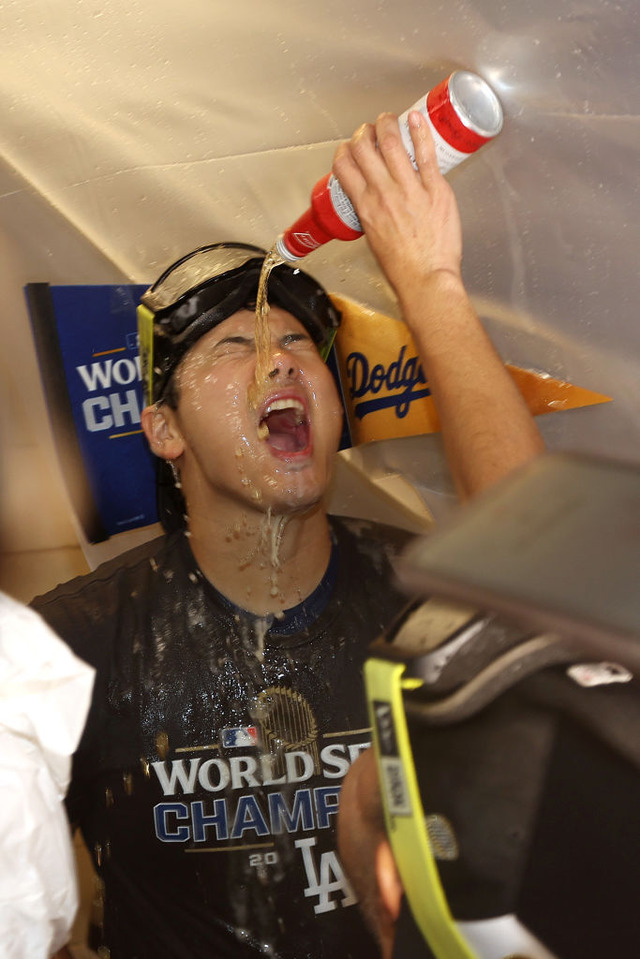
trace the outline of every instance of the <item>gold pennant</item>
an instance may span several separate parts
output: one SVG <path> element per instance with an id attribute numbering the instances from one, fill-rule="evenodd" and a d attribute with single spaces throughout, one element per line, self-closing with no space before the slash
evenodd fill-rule
<path id="1" fill-rule="evenodd" d="M 353 445 L 384 439 L 424 434 L 439 431 L 439 422 L 435 406 L 409 330 L 403 322 L 370 309 L 340 295 L 332 294 L 331 299 L 342 314 L 342 321 L 335 343 Z M 536 415 L 609 402 L 612 398 L 558 379 L 540 371 L 528 370 L 505 364 L 525 399 L 532 414 Z"/>

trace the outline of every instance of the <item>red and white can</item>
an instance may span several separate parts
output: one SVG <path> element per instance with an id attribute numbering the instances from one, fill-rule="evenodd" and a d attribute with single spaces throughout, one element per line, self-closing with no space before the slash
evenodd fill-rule
<path id="1" fill-rule="evenodd" d="M 434 141 L 439 170 L 445 174 L 471 155 L 501 131 L 503 123 L 503 111 L 497 96 L 483 78 L 469 71 L 455 71 L 399 117 L 400 132 L 407 153 L 415 166 L 415 158 L 408 120 L 409 112 L 418 110 L 428 121 Z M 352 204 L 333 175 L 328 173 L 313 188 L 310 208 L 276 240 L 276 251 L 285 259 L 292 261 L 302 258 L 331 239 L 353 240 L 362 235 L 362 227 Z"/>

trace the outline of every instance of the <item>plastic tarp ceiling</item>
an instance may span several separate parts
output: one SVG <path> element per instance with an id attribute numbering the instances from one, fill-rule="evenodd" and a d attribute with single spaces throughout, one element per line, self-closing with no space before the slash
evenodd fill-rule
<path id="1" fill-rule="evenodd" d="M 0 194 L 2 296 L 3 524 L 5 542 L 22 550 L 60 545 L 72 536 L 65 495 L 58 476 L 22 290 L 24 282 L 77 283 L 149 282 L 173 258 L 203 243 L 230 238 L 268 246 L 307 207 L 310 187 L 328 170 L 336 143 L 383 110 L 401 112 L 456 67 L 476 70 L 491 83 L 503 102 L 506 120 L 499 138 L 450 175 L 461 209 L 465 239 L 464 274 L 469 289 L 505 360 L 537 369 L 614 397 L 614 403 L 544 417 L 540 424 L 551 446 L 638 458 L 640 436 L 639 193 L 640 19 L 636 0 L 455 0 L 415 4 L 414 0 L 279 0 L 244 0 L 232 5 L 216 0 L 5 0 L 0 15 L 3 35 Z M 332 243 L 311 255 L 304 265 L 331 290 L 392 314 L 397 308 L 363 240 Z M 438 438 L 428 437 L 391 444 L 375 453 L 385 469 L 399 468 L 422 492 L 446 490 Z"/>

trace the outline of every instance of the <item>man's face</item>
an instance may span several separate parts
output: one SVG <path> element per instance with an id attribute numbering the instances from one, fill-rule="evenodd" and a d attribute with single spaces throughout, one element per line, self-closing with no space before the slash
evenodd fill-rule
<path id="1" fill-rule="evenodd" d="M 262 511 L 287 512 L 306 508 L 318 502 L 327 487 L 341 431 L 342 409 L 334 380 L 303 325 L 283 309 L 273 307 L 269 314 L 271 345 L 267 380 L 252 403 L 250 397 L 256 367 L 255 315 L 247 309 L 234 314 L 201 338 L 188 353 L 175 374 L 179 400 L 175 420 L 185 445 L 180 467 L 188 503 L 228 498 Z"/>

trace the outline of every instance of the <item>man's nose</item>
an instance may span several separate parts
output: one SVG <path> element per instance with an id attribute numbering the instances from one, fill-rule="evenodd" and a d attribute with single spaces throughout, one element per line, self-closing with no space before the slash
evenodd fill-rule
<path id="1" fill-rule="evenodd" d="M 279 376 L 294 376 L 295 368 L 292 364 L 291 358 L 286 348 L 279 345 L 271 349 L 271 369 L 268 375 L 272 380 Z"/>

